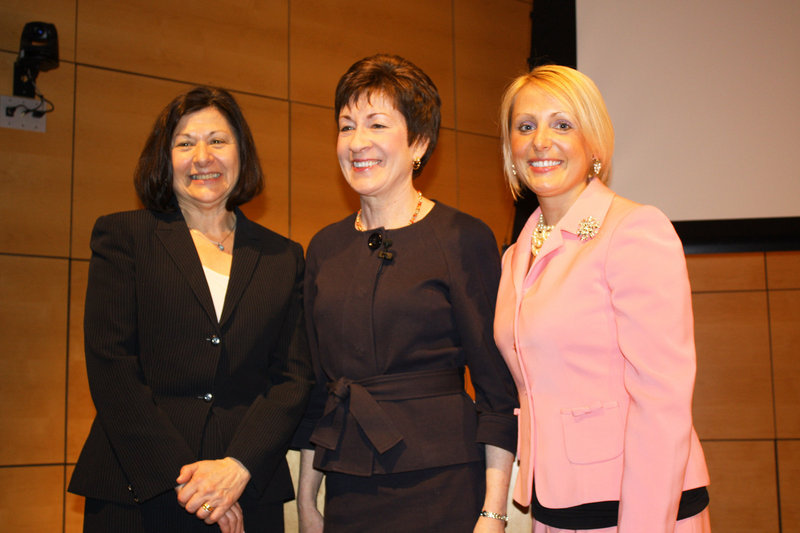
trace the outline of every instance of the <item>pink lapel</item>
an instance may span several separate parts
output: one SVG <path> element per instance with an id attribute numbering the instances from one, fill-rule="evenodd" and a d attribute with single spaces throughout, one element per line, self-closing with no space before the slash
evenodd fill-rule
<path id="1" fill-rule="evenodd" d="M 597 234 L 603 231 L 603 223 L 612 201 L 616 194 L 598 179 L 593 179 L 579 197 L 573 205 L 564 216 L 557 226 L 556 230 L 567 232 L 577 236 L 579 228 L 590 216 L 597 222 L 599 227 Z"/>
<path id="2" fill-rule="evenodd" d="M 533 263 L 533 270 L 539 270 L 546 263 L 545 259 L 549 254 L 563 246 L 564 242 L 564 232 L 577 237 L 580 226 L 591 217 L 596 221 L 599 227 L 597 234 L 603 231 L 602 225 L 615 194 L 607 186 L 597 179 L 593 179 L 564 216 L 558 223 L 545 243 Z M 513 279 L 518 303 L 521 299 L 525 289 L 525 281 L 531 268 L 531 262 L 533 258 L 530 247 L 531 235 L 538 221 L 541 209 L 537 208 L 527 221 L 520 234 L 514 247 L 511 266 Z"/>

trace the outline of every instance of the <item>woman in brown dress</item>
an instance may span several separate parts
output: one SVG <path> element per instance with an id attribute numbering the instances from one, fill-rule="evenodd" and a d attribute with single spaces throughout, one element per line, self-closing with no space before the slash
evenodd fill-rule
<path id="1" fill-rule="evenodd" d="M 502 532 L 505 525 L 508 480 L 516 444 L 514 384 L 493 341 L 492 318 L 499 277 L 499 255 L 493 234 L 483 222 L 423 196 L 412 183 L 430 158 L 436 144 L 440 120 L 440 100 L 434 84 L 419 68 L 398 56 L 378 55 L 356 62 L 338 82 L 334 107 L 339 128 L 337 154 L 345 180 L 361 197 L 361 210 L 321 230 L 309 244 L 304 296 L 309 339 L 318 381 L 299 436 L 302 453 L 298 505 L 302 533 L 329 532 L 357 531 Z M 324 519 L 316 507 L 316 498 L 324 473 L 327 477 Z M 464 367 L 468 366 L 476 394 L 474 402 L 464 390 Z"/>

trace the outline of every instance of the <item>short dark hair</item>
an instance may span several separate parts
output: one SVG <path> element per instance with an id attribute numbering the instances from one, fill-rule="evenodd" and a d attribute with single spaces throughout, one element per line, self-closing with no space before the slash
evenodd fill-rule
<path id="1" fill-rule="evenodd" d="M 226 208 L 230 210 L 249 201 L 263 190 L 264 179 L 251 132 L 238 104 L 232 95 L 223 89 L 214 87 L 198 86 L 172 100 L 160 113 L 145 143 L 139 158 L 134 175 L 135 188 L 141 202 L 149 209 L 164 212 L 176 211 L 178 207 L 173 190 L 172 145 L 172 137 L 181 118 L 194 112 L 211 107 L 218 109 L 228 122 L 236 138 L 240 164 L 238 181 L 227 200 Z"/>
<path id="2" fill-rule="evenodd" d="M 351 66 L 338 82 L 335 95 L 335 118 L 337 122 L 342 108 L 355 102 L 364 95 L 368 99 L 374 94 L 380 94 L 390 99 L 405 119 L 408 132 L 408 142 L 409 146 L 418 141 L 428 141 L 427 150 L 421 159 L 419 168 L 412 173 L 416 178 L 431 156 L 437 143 L 441 117 L 441 100 L 436 87 L 432 80 L 419 68 L 409 61 L 397 55 L 377 54 L 360 60 Z"/>

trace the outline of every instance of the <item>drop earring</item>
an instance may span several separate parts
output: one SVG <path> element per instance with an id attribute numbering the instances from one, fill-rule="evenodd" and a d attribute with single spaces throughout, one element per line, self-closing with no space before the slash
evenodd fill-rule
<path id="1" fill-rule="evenodd" d="M 589 177 L 598 177 L 602 169 L 602 162 L 596 158 L 593 158 L 592 163 L 592 175 L 591 173 Z"/>

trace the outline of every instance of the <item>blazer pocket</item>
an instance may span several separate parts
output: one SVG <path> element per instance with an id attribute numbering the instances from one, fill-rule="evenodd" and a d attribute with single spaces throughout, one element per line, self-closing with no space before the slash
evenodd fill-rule
<path id="1" fill-rule="evenodd" d="M 588 406 L 561 409 L 561 416 L 566 454 L 570 462 L 574 464 L 592 464 L 611 460 L 621 455 L 623 448 L 624 435 L 622 414 L 618 402 L 614 401 L 602 402 L 598 401 Z"/>

